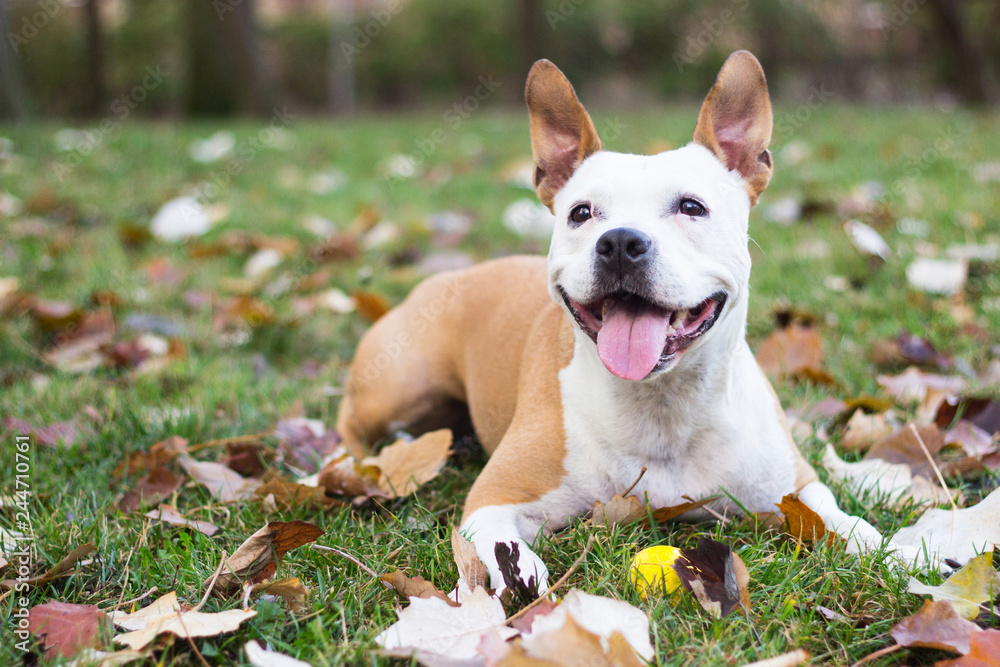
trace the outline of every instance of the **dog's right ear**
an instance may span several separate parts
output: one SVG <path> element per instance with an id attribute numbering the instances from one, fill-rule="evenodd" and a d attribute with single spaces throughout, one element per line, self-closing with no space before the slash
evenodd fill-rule
<path id="1" fill-rule="evenodd" d="M 528 74 L 525 94 L 530 116 L 530 132 L 533 158 L 535 163 L 534 182 L 536 192 L 541 202 L 551 209 L 555 195 L 566 183 L 585 158 L 601 149 L 601 142 L 591 119 L 577 97 L 571 84 L 557 67 L 549 61 L 544 59 L 536 62 Z"/>

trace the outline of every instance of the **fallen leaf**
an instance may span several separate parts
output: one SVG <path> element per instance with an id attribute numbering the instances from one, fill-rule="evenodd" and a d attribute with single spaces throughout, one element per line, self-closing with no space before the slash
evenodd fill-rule
<path id="1" fill-rule="evenodd" d="M 260 593 L 283 598 L 291 612 L 301 613 L 307 610 L 308 590 L 296 576 L 273 581 L 265 581 L 255 584 L 251 588 L 251 593 Z"/>
<path id="2" fill-rule="evenodd" d="M 156 504 L 169 497 L 181 486 L 184 480 L 162 465 L 151 470 L 137 480 L 135 486 L 126 493 L 118 504 L 118 508 L 125 513 L 129 513 Z"/>
<path id="3" fill-rule="evenodd" d="M 896 376 L 878 375 L 877 380 L 893 397 L 902 402 L 923 402 L 931 392 L 941 394 L 957 394 L 965 388 L 967 383 L 964 378 L 957 376 L 948 376 L 923 372 L 917 368 L 911 366 L 902 373 Z"/>
<path id="4" fill-rule="evenodd" d="M 968 264 L 965 260 L 945 259 L 937 259 L 918 257 L 907 267 L 906 272 L 907 279 L 911 287 L 931 294 L 946 295 L 953 295 L 961 291 L 968 277 Z"/>
<path id="5" fill-rule="evenodd" d="M 955 659 L 936 662 L 934 667 L 1000 667 L 1000 630 L 989 629 L 973 633 L 970 638 L 970 651 L 965 655 Z"/>
<path id="6" fill-rule="evenodd" d="M 203 235 L 211 228 L 211 222 L 207 213 L 202 205 L 194 197 L 179 197 L 165 203 L 154 216 L 150 224 L 150 232 L 158 239 L 171 242 L 176 242 Z"/>
<path id="7" fill-rule="evenodd" d="M 901 646 L 933 648 L 965 654 L 970 650 L 970 637 L 972 633 L 979 631 L 979 627 L 974 623 L 961 617 L 949 601 L 943 600 L 936 601 L 926 600 L 922 608 L 893 627 L 890 634 Z"/>
<path id="8" fill-rule="evenodd" d="M 711 496 L 695 501 L 691 500 L 677 505 L 666 507 L 656 509 L 652 511 L 652 522 L 658 525 L 671 521 L 691 511 L 698 509 L 711 502 L 718 499 L 718 496 Z M 642 525 L 648 527 L 650 524 L 650 515 L 646 512 L 640 520 Z"/>
<path id="9" fill-rule="evenodd" d="M 869 226 L 857 220 L 848 220 L 844 225 L 844 229 L 856 249 L 863 255 L 867 257 L 877 258 L 884 261 L 893 253 L 880 234 Z"/>
<path id="10" fill-rule="evenodd" d="M 149 658 L 149 652 L 141 652 L 128 649 L 122 649 L 115 651 L 102 651 L 89 648 L 85 648 L 72 660 L 66 663 L 64 667 L 115 667 L 131 663 L 140 660 Z"/>
<path id="11" fill-rule="evenodd" d="M 460 597 L 460 606 L 455 607 L 438 598 L 412 598 L 408 607 L 398 613 L 398 621 L 377 636 L 374 641 L 391 655 L 406 657 L 414 654 L 419 658 L 423 655 L 442 656 L 456 660 L 472 660 L 478 657 L 477 648 L 483 635 L 494 630 L 505 640 L 517 635 L 517 631 L 504 625 L 506 616 L 500 600 L 491 596 L 482 588 L 478 588 L 473 592 Z"/>
<path id="12" fill-rule="evenodd" d="M 184 518 L 175 507 L 169 505 L 161 504 L 158 508 L 148 512 L 143 516 L 162 521 L 169 524 L 183 527 L 187 527 L 202 533 L 209 537 L 213 535 L 218 531 L 218 527 L 209 522 Z"/>
<path id="13" fill-rule="evenodd" d="M 71 575 L 78 560 L 89 555 L 97 550 L 95 544 L 87 543 L 73 550 L 63 558 L 54 566 L 41 575 L 25 579 L 9 580 L 0 581 L 0 587 L 12 589 L 20 583 L 25 583 L 31 586 L 42 586 L 58 578 Z"/>
<path id="14" fill-rule="evenodd" d="M 946 445 L 953 445 L 961 447 L 963 451 L 971 457 L 980 458 L 998 452 L 998 442 L 991 434 L 969 421 L 962 419 L 956 423 L 954 427 L 946 431 L 943 435 Z"/>
<path id="15" fill-rule="evenodd" d="M 930 509 L 920 517 L 914 525 L 900 529 L 891 539 L 892 543 L 917 548 L 921 554 L 928 553 L 932 567 L 946 557 L 961 563 L 965 563 L 984 551 L 1000 543 L 1000 489 L 996 489 L 974 506 L 957 510 Z"/>
<path id="16" fill-rule="evenodd" d="M 794 322 L 789 327 L 772 332 L 760 345 L 756 354 L 757 362 L 767 374 L 777 377 L 795 377 L 805 372 L 820 372 L 823 358 L 821 338 L 817 329 Z"/>
<path id="17" fill-rule="evenodd" d="M 736 609 L 740 609 L 746 614 L 749 610 L 750 599 L 748 591 L 749 575 L 740 557 L 732 552 L 730 546 L 703 536 L 695 549 L 682 549 L 681 554 L 671 566 L 677 574 L 685 588 L 694 594 L 703 608 L 717 618 L 726 617 Z"/>
<path id="18" fill-rule="evenodd" d="M 914 364 L 918 366 L 936 368 L 940 370 L 948 370 L 954 367 L 954 362 L 950 356 L 941 353 L 928 341 L 903 329 L 895 338 L 876 341 L 872 350 L 872 360 L 879 366 L 897 366 L 909 364 Z"/>
<path id="19" fill-rule="evenodd" d="M 488 588 L 489 582 L 489 574 L 488 569 L 478 557 L 474 544 L 463 536 L 457 529 L 453 528 L 451 536 L 451 543 L 455 562 L 458 569 L 460 582 L 464 582 L 470 591 L 479 587 Z"/>
<path id="20" fill-rule="evenodd" d="M 147 452 L 137 452 L 129 456 L 125 462 L 119 464 L 112 474 L 117 478 L 126 474 L 131 475 L 141 470 L 151 470 L 169 463 L 180 455 L 187 453 L 188 440 L 177 436 L 173 436 L 153 444 Z"/>
<path id="21" fill-rule="evenodd" d="M 31 633 L 42 640 L 46 650 L 64 657 L 72 657 L 85 648 L 96 648 L 101 643 L 102 625 L 106 620 L 106 614 L 94 605 L 71 604 L 57 601 L 50 601 L 31 608 L 28 613 L 28 628 Z"/>
<path id="22" fill-rule="evenodd" d="M 828 540 L 834 537 L 832 533 L 828 535 L 823 521 L 818 514 L 801 501 L 797 494 L 789 494 L 784 496 L 777 506 L 785 518 L 785 530 L 795 539 L 806 544 L 816 544 L 823 540 Z"/>
<path id="23" fill-rule="evenodd" d="M 913 474 L 931 478 L 935 476 L 932 461 L 944 445 L 943 436 L 934 424 L 923 426 L 916 426 L 916 432 L 908 425 L 873 445 L 865 456 L 866 460 L 878 459 L 892 463 L 905 464 Z"/>
<path id="24" fill-rule="evenodd" d="M 619 631 L 615 632 L 607 643 L 607 649 L 602 644 L 601 637 L 582 628 L 571 616 L 566 616 L 561 627 L 543 632 L 534 632 L 530 635 L 521 639 L 519 644 L 523 651 L 523 656 L 517 654 L 516 649 L 512 649 L 513 654 L 499 665 L 555 665 L 578 666 L 640 667 L 644 664 L 630 647 Z"/>
<path id="25" fill-rule="evenodd" d="M 840 441 L 840 446 L 846 451 L 853 452 L 866 450 L 874 444 L 890 435 L 893 431 L 892 427 L 887 423 L 884 414 L 869 414 L 858 408 L 848 421 Z"/>
<path id="26" fill-rule="evenodd" d="M 452 432 L 448 429 L 441 429 L 423 435 L 411 442 L 401 440 L 381 450 L 377 456 L 367 458 L 362 461 L 363 465 L 377 466 L 381 472 L 378 482 L 379 489 L 389 498 L 406 496 L 436 477 L 447 460 L 452 445 Z"/>
<path id="27" fill-rule="evenodd" d="M 115 325 L 112 315 L 103 309 L 102 311 L 85 315 L 78 324 L 57 337 L 56 343 L 44 352 L 43 357 L 46 362 L 60 371 L 77 374 L 90 372 L 100 367 L 104 360 L 103 349 L 114 341 Z"/>
<path id="28" fill-rule="evenodd" d="M 376 466 L 359 464 L 351 455 L 345 454 L 339 458 L 329 461 L 320 471 L 316 477 L 318 484 L 331 494 L 363 497 L 384 496 L 379 486 L 378 481 L 382 471 Z"/>
<path id="29" fill-rule="evenodd" d="M 991 602 L 1000 590 L 1000 574 L 993 567 L 992 544 L 988 550 L 972 559 L 937 587 L 924 584 L 911 577 L 906 591 L 920 595 L 929 595 L 936 601 L 946 600 L 952 605 L 959 616 L 966 619 L 975 619 L 983 609 L 982 604 Z"/>
<path id="30" fill-rule="evenodd" d="M 357 310 L 365 319 L 372 323 L 377 321 L 391 309 L 391 306 L 385 297 L 374 292 L 357 290 L 352 295 Z"/>
<path id="31" fill-rule="evenodd" d="M 296 417 L 281 420 L 276 427 L 274 434 L 278 441 L 278 451 L 283 457 L 286 463 L 290 463 L 305 473 L 315 472 L 325 457 L 332 455 L 336 451 L 341 439 L 335 430 L 327 429 L 322 421 Z"/>
<path id="32" fill-rule="evenodd" d="M 284 554 L 293 549 L 317 539 L 324 531 L 313 524 L 300 520 L 295 520 L 290 522 L 271 522 L 249 537 L 226 561 L 226 566 L 216 583 L 216 590 L 226 592 L 238 589 L 244 580 L 256 583 L 270 578 L 274 573 Z"/>
<path id="33" fill-rule="evenodd" d="M 254 667 L 312 667 L 309 663 L 302 661 L 272 650 L 263 648 L 256 640 L 251 640 L 244 645 L 244 650 L 250 663 Z"/>
<path id="34" fill-rule="evenodd" d="M 641 520 L 647 513 L 646 509 L 636 496 L 631 495 L 624 498 L 616 494 L 606 504 L 596 500 L 593 507 L 592 517 L 590 521 L 591 525 L 612 527 L 617 525 L 626 524 Z"/>
<path id="35" fill-rule="evenodd" d="M 171 633 L 181 638 L 210 637 L 234 631 L 245 621 L 257 615 L 255 610 L 233 609 L 215 613 L 209 613 L 186 610 L 178 601 L 176 592 L 170 592 L 139 611 L 130 614 L 119 611 L 111 612 L 110 617 L 114 625 L 131 631 L 115 637 L 115 641 L 126 645 L 133 650 L 140 650 L 148 645 L 158 636 L 165 633 Z"/>
<path id="36" fill-rule="evenodd" d="M 255 490 L 260 484 L 259 480 L 243 477 L 223 464 L 218 463 L 197 461 L 185 455 L 178 458 L 179 463 L 194 480 L 207 488 L 215 500 L 224 503 L 230 503 L 252 497 Z"/>
<path id="37" fill-rule="evenodd" d="M 586 593 L 576 589 L 570 591 L 554 610 L 548 614 L 535 618 L 531 628 L 531 633 L 522 639 L 522 646 L 531 654 L 545 646 L 544 653 L 551 656 L 549 650 L 558 650 L 560 645 L 569 652 L 572 644 L 561 641 L 568 623 L 572 622 L 581 630 L 597 638 L 597 655 L 614 656 L 618 661 L 610 664 L 630 665 L 641 664 L 637 657 L 650 662 L 655 654 L 649 639 L 649 620 L 645 612 L 623 601 Z M 571 661 L 565 661 L 553 656 L 559 664 L 576 664 Z M 571 635 L 580 635 L 571 627 Z M 594 647 L 592 638 L 586 640 Z M 605 661 L 595 664 L 609 664 Z"/>
<path id="38" fill-rule="evenodd" d="M 345 503 L 327 495 L 324 487 L 315 487 L 289 481 L 279 478 L 272 478 L 254 489 L 254 497 L 261 499 L 271 496 L 276 505 L 284 509 L 292 509 L 301 508 L 305 509 L 314 508 L 329 509 L 335 507 L 342 507 Z"/>
<path id="39" fill-rule="evenodd" d="M 935 417 L 935 423 L 941 428 L 948 428 L 958 417 L 978 427 L 988 434 L 993 435 L 1000 433 L 1000 404 L 989 397 L 981 397 L 962 396 L 958 397 L 950 397 L 941 404 Z"/>
<path id="40" fill-rule="evenodd" d="M 443 600 L 452 606 L 460 606 L 457 602 L 441 591 L 432 583 L 419 576 L 413 577 L 408 577 L 399 569 L 390 574 L 382 575 L 381 580 L 407 598 L 426 598 L 435 597 Z"/>

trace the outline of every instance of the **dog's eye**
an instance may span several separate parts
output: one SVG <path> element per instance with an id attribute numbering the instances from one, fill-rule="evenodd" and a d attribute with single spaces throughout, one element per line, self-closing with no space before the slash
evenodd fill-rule
<path id="1" fill-rule="evenodd" d="M 569 216 L 570 221 L 576 224 L 581 224 L 592 217 L 590 206 L 585 204 L 581 204 L 572 209 Z"/>
<path id="2" fill-rule="evenodd" d="M 705 214 L 705 209 L 703 205 L 692 199 L 685 199 L 680 202 L 679 211 L 681 214 L 694 217 L 699 217 Z"/>

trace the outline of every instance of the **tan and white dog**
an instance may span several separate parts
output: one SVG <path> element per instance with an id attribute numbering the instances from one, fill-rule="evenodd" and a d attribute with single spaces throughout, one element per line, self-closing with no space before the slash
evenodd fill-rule
<path id="1" fill-rule="evenodd" d="M 785 494 L 795 492 L 856 550 L 879 548 L 883 537 L 864 520 L 845 514 L 794 444 L 778 401 L 745 341 L 749 275 L 748 214 L 771 178 L 772 114 L 764 72 L 752 54 L 741 50 L 728 58 L 701 108 L 692 144 L 654 156 L 603 152 L 595 127 L 565 76 L 548 60 L 535 63 L 526 85 L 537 195 L 557 217 L 548 258 L 512 257 L 429 278 L 364 336 L 351 368 L 337 426 L 348 447 L 359 456 L 372 443 L 399 430 L 422 431 L 449 422 L 458 411 L 470 415 L 477 437 L 491 457 L 467 497 L 461 529 L 474 543 L 497 589 L 503 587 L 494 545 L 518 541 L 520 577 L 537 576 L 544 591 L 548 569 L 529 547 L 540 531 L 554 531 L 630 486 L 647 469 L 633 492 L 656 508 L 717 494 L 716 512 L 771 511 Z"/>

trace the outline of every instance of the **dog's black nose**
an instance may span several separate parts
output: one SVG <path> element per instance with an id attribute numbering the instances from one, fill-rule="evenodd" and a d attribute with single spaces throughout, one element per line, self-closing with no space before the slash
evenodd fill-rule
<path id="1" fill-rule="evenodd" d="M 630 228 L 618 228 L 605 232 L 598 240 L 596 246 L 599 263 L 619 276 L 623 276 L 645 263 L 653 243 L 646 233 Z"/>

